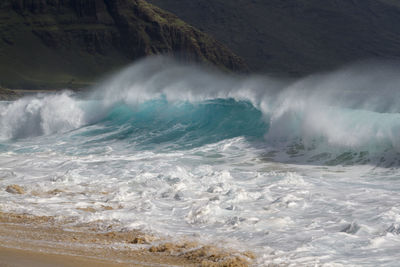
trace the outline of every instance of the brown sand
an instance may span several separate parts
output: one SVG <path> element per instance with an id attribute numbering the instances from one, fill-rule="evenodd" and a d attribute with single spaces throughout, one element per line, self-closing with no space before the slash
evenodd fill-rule
<path id="1" fill-rule="evenodd" d="M 114 226 L 110 225 L 106 229 L 100 228 L 95 224 L 72 226 L 71 221 L 60 222 L 51 217 L 41 217 L 0 212 L 0 267 L 38 266 L 58 266 L 62 267 L 77 266 L 163 266 L 167 265 L 171 266 L 240 267 L 248 266 L 254 257 L 252 253 L 241 253 L 212 246 L 207 246 L 194 242 L 171 242 L 164 238 L 159 238 L 136 231 L 113 231 Z"/>
<path id="2" fill-rule="evenodd" d="M 114 267 L 127 266 L 126 264 L 120 263 L 121 264 L 110 262 L 112 261 L 99 260 L 77 256 L 62 255 L 58 254 L 44 253 L 36 251 L 32 251 L 17 249 L 12 249 L 0 246 L 0 267 L 52 267 L 56 266 L 61 267 L 75 267 L 79 266 L 92 267 L 107 267 L 105 266 Z M 135 266 L 141 266 L 140 264 Z"/>

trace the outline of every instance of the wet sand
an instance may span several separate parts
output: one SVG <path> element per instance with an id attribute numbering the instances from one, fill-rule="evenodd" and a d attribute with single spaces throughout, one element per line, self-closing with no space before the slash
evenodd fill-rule
<path id="1" fill-rule="evenodd" d="M 12 249 L 0 246 L 0 267 L 28 267 L 26 266 L 34 267 L 52 267 L 56 266 L 61 267 L 74 267 L 78 266 L 93 267 L 111 267 L 128 266 L 122 263 L 121 264 L 115 263 L 108 261 L 103 260 L 99 260 L 77 256 L 73 256 L 45 253 L 35 251 L 31 251 L 19 249 Z M 142 265 L 135 265 L 138 266 L 144 266 Z"/>
<path id="2" fill-rule="evenodd" d="M 77 266 L 174 266 L 208 266 L 217 267 L 221 266 L 242 267 L 249 266 L 254 256 L 249 252 L 237 252 L 208 245 L 204 245 L 194 242 L 172 242 L 166 238 L 161 238 L 148 235 L 138 231 L 113 231 L 113 226 L 102 229 L 94 224 L 80 225 L 75 225 L 70 221 L 60 222 L 51 217 L 41 217 L 0 212 L 0 267 L 14 267 L 31 266 L 35 267 L 58 266 L 62 267 Z"/>

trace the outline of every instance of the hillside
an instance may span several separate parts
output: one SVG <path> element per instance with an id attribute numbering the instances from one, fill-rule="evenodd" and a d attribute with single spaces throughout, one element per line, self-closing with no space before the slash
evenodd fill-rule
<path id="1" fill-rule="evenodd" d="M 328 70 L 353 61 L 375 58 L 392 59 L 400 59 L 400 6 L 400 2 L 395 0 L 332 0 L 328 1 L 314 0 L 237 0 L 233 1 L 217 0 L 192 0 L 188 1 L 174 0 L 149 0 L 153 3 L 176 14 L 181 18 L 213 36 L 228 46 L 236 53 L 247 61 L 252 70 L 288 74 L 302 75 L 317 71 Z"/>
<path id="2" fill-rule="evenodd" d="M 236 71 L 246 71 L 247 67 L 243 60 L 234 54 L 219 42 L 182 21 L 172 14 L 155 7 L 142 0 L 32 0 L 28 1 L 18 0 L 2 0 L 0 4 L 0 86 L 12 88 L 52 88 L 69 87 L 76 88 L 83 87 L 91 83 L 95 79 L 135 60 L 150 55 L 163 53 L 176 55 L 185 60 L 195 60 L 215 65 L 221 68 Z"/>

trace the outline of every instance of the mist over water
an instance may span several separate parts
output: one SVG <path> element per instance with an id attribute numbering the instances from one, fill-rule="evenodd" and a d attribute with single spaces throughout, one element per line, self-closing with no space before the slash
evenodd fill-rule
<path id="1" fill-rule="evenodd" d="M 178 63 L 164 57 L 154 57 L 139 62 L 107 78 L 85 95 L 78 95 L 69 91 L 25 97 L 13 102 L 0 102 L 0 179 L 0 185 L 19 184 L 27 189 L 27 196 L 13 196 L 4 191 L 0 191 L 0 210 L 75 218 L 78 222 L 103 221 L 118 221 L 125 227 L 180 236 L 194 236 L 208 242 L 225 242 L 240 249 L 249 247 L 259 255 L 258 265 L 270 263 L 318 264 L 331 263 L 362 265 L 386 264 L 394 266 L 398 259 L 397 252 L 400 228 L 399 166 L 400 160 L 400 69 L 397 63 L 368 62 L 347 67 L 334 72 L 317 74 L 297 80 L 261 76 L 239 77 L 200 67 Z M 63 190 L 59 195 L 50 197 L 34 196 L 29 192 L 46 192 L 55 189 Z M 93 215 L 78 209 L 91 206 L 97 211 Z M 106 202 L 114 210 L 100 210 Z"/>
<path id="2" fill-rule="evenodd" d="M 192 134 L 198 131 L 208 131 L 206 135 L 202 134 L 202 139 L 211 138 L 210 143 L 218 140 L 212 137 L 220 135 L 222 139 L 233 127 L 235 131 L 230 136 L 259 136 L 262 131 L 265 143 L 270 145 L 302 147 L 311 157 L 323 153 L 331 153 L 330 157 L 347 152 L 368 153 L 369 159 L 385 156 L 391 165 L 395 163 L 400 147 L 398 131 L 400 127 L 400 91 L 398 87 L 400 83 L 399 65 L 394 63 L 367 63 L 356 65 L 330 73 L 313 75 L 299 80 L 277 79 L 266 77 L 236 77 L 195 66 L 180 64 L 162 56 L 144 60 L 125 69 L 102 82 L 84 99 L 80 99 L 70 92 L 24 98 L 12 103 L 5 103 L 0 106 L 1 116 L 0 122 L 1 126 L 0 135 L 1 139 L 18 139 L 77 130 L 84 126 L 96 124 L 107 125 L 110 132 L 123 129 L 133 128 L 160 132 L 174 127 L 184 135 L 186 130 Z M 111 128 L 112 123 L 120 125 Z M 133 131 L 131 137 L 138 136 Z M 150 129 L 153 124 L 157 129 Z"/>

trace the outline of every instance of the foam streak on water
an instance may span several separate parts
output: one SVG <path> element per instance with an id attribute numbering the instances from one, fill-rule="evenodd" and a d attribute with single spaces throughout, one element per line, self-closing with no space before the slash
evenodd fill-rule
<path id="1" fill-rule="evenodd" d="M 259 255 L 258 266 L 273 262 L 299 265 L 334 264 L 369 266 L 383 265 L 395 266 L 399 259 L 397 251 L 400 239 L 399 127 L 400 93 L 400 76 L 395 64 L 355 66 L 332 73 L 317 75 L 295 81 L 264 77 L 236 78 L 208 72 L 197 67 L 180 65 L 164 58 L 152 58 L 139 63 L 106 80 L 89 95 L 79 97 L 69 92 L 24 98 L 16 102 L 0 102 L 0 207 L 2 211 L 24 212 L 40 215 L 75 218 L 77 223 L 99 221 L 117 223 L 124 227 L 204 240 L 255 251 Z M 19 184 L 27 192 L 22 195 L 15 195 L 5 191 L 6 185 Z"/>

